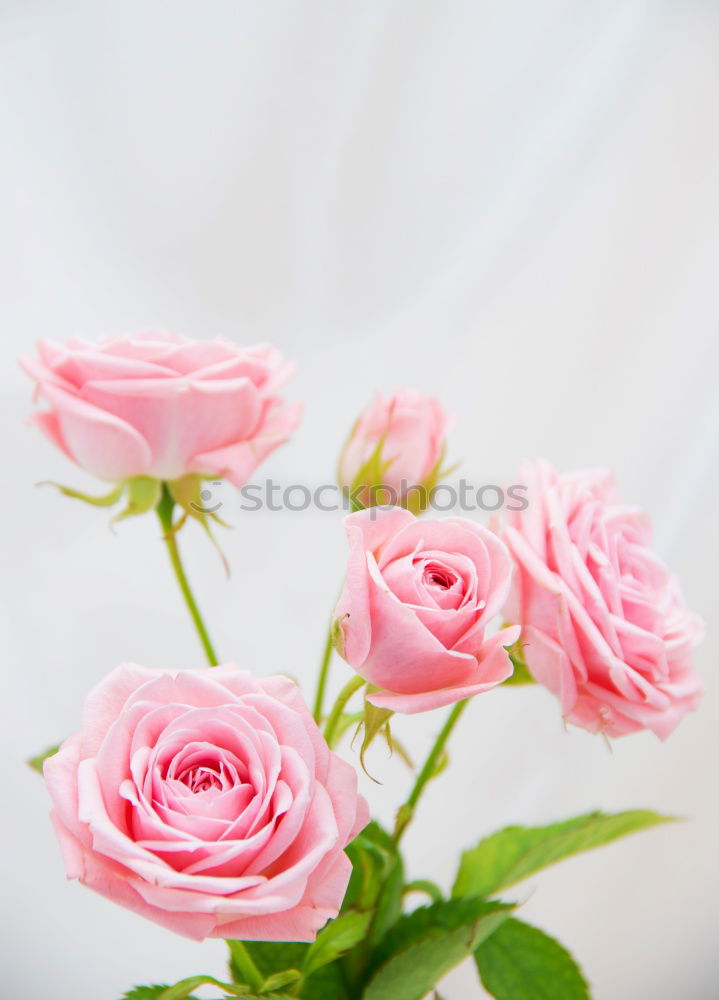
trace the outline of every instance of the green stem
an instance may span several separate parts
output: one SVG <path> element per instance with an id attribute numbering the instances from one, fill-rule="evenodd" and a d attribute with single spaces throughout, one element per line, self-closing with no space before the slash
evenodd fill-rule
<path id="1" fill-rule="evenodd" d="M 336 729 L 346 705 L 354 693 L 366 683 L 364 679 L 358 675 L 354 675 L 351 679 L 342 689 L 328 717 L 324 732 L 325 739 L 331 748 Z"/>
<path id="2" fill-rule="evenodd" d="M 215 651 L 191 589 L 182 563 L 177 543 L 176 532 L 173 525 L 173 512 L 175 504 L 166 484 L 162 485 L 162 495 L 156 509 L 163 531 L 163 536 L 174 572 L 186 604 L 191 616 L 210 666 L 216 666 L 220 661 Z"/>
<path id="3" fill-rule="evenodd" d="M 456 703 L 449 714 L 417 778 L 414 786 L 406 802 L 399 810 L 393 837 L 395 843 L 399 843 L 404 831 L 411 821 L 417 804 L 425 787 L 434 775 L 438 762 L 448 740 L 469 700 L 469 699 Z"/>
<path id="4" fill-rule="evenodd" d="M 242 981 L 247 983 L 253 992 L 260 992 L 264 982 L 264 978 L 243 942 L 238 940 L 227 940 L 231 955 L 234 974 L 240 975 Z"/>
<path id="5" fill-rule="evenodd" d="M 333 648 L 332 628 L 329 627 L 321 663 L 313 712 L 314 719 L 319 724 L 321 723 L 324 698 Z"/>

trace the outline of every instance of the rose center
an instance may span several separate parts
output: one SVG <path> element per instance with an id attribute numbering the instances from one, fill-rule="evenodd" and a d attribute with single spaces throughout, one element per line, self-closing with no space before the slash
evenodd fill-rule
<path id="1" fill-rule="evenodd" d="M 191 768 L 180 777 L 180 781 L 188 787 L 194 794 L 215 790 L 219 790 L 223 788 L 225 784 L 222 772 L 223 766 L 220 762 L 219 770 L 215 767 L 203 765 Z"/>
<path id="2" fill-rule="evenodd" d="M 442 590 L 449 590 L 457 583 L 457 576 L 449 570 L 442 567 L 433 566 L 425 568 L 424 577 L 424 582 L 430 586 L 436 587 Z"/>

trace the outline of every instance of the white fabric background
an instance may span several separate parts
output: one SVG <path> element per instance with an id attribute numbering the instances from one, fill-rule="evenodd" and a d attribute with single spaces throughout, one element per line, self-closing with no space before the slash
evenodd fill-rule
<path id="1" fill-rule="evenodd" d="M 412 872 L 450 884 L 458 851 L 484 833 L 510 822 L 542 822 L 594 808 L 655 807 L 690 819 L 569 862 L 521 887 L 526 917 L 561 938 L 580 958 L 599 1000 L 704 1000 L 716 995 L 717 797 L 716 583 L 719 398 L 716 393 L 719 241 L 719 7 L 711 0 L 312 2 L 4 2 L 0 4 L 0 100 L 2 243 L 3 578 L 3 993 L 8 996 L 114 1000 L 131 982 L 173 981 L 194 971 L 221 972 L 223 943 L 190 944 L 64 880 L 43 786 L 21 761 L 77 727 L 81 701 L 90 686 L 123 658 L 176 667 L 201 665 L 199 648 L 180 603 L 151 517 L 107 531 L 107 516 L 32 485 L 43 478 L 92 489 L 94 484 L 24 425 L 31 389 L 14 362 L 36 339 L 162 325 L 199 337 L 223 334 L 246 342 L 270 338 L 301 364 L 290 395 L 306 401 L 306 418 L 295 440 L 262 469 L 283 482 L 330 480 L 345 430 L 374 389 L 406 384 L 433 391 L 458 415 L 450 455 L 479 483 L 510 478 L 518 458 L 545 455 L 562 468 L 605 463 L 616 471 L 626 498 L 654 512 L 659 547 L 683 578 L 688 599 L 708 619 L 709 637 L 697 660 L 709 688 L 703 707 L 663 746 L 648 734 L 627 738 L 608 751 L 601 739 L 562 729 L 555 701 L 543 690 L 499 691 L 476 699 L 452 747 L 454 767 L 430 790 L 406 842 Z M 340 518 L 326 513 L 238 515 L 230 487 L 224 487 L 225 513 L 237 526 L 222 539 L 235 571 L 230 583 L 198 531 L 183 537 L 188 563 L 220 650 L 259 672 L 289 671 L 310 682 L 345 558 Z M 386 820 L 410 782 L 400 763 L 373 758 L 386 784 L 364 787 Z M 396 726 L 420 757 L 441 722 L 437 712 Z M 482 994 L 470 964 L 451 974 L 442 991 L 447 1000 L 469 1000 Z"/>

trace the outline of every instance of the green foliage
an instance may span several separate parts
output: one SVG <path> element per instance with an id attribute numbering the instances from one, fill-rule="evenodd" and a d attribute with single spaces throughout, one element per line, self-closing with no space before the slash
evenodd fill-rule
<path id="1" fill-rule="evenodd" d="M 329 922 L 319 933 L 315 942 L 310 945 L 304 957 L 301 973 L 306 978 L 322 967 L 334 961 L 351 949 L 364 938 L 370 926 L 375 911 L 366 911 L 348 910 L 336 919 Z"/>
<path id="2" fill-rule="evenodd" d="M 267 993 L 264 992 L 260 994 L 252 993 L 242 993 L 240 996 L 240 1000 L 296 1000 L 295 996 L 285 993 L 275 993 L 277 992 Z M 232 996 L 223 998 L 223 1000 L 234 1000 L 234 996 Z M 312 999 L 315 1000 L 320 1000 L 319 994 Z"/>
<path id="3" fill-rule="evenodd" d="M 136 986 L 132 988 L 123 995 L 122 1000 L 158 1000 L 162 993 L 169 988 L 167 984 L 156 984 L 145 986 Z M 193 1000 L 193 998 L 188 998 L 188 1000 Z"/>
<path id="4" fill-rule="evenodd" d="M 295 969 L 289 969 L 275 973 L 264 980 L 261 986 L 261 994 L 266 995 L 296 982 L 301 979 L 301 973 Z"/>
<path id="5" fill-rule="evenodd" d="M 190 994 L 195 988 L 206 985 L 216 986 L 228 996 L 246 998 L 249 987 L 245 984 L 234 984 L 222 982 L 211 976 L 203 975 L 196 975 L 182 980 L 172 986 L 166 985 L 137 986 L 125 994 L 123 1000 L 198 1000 Z"/>
<path id="6" fill-rule="evenodd" d="M 27 764 L 36 771 L 41 774 L 43 773 L 43 767 L 45 760 L 54 755 L 59 751 L 61 745 L 56 745 L 48 748 L 40 754 L 27 760 Z"/>
<path id="7" fill-rule="evenodd" d="M 218 987 L 233 997 L 246 997 L 249 986 L 245 984 L 235 984 L 222 982 L 211 976 L 197 975 L 181 981 L 160 994 L 157 1000 L 184 1000 L 189 997 L 190 991 L 200 986 L 211 985 Z"/>
<path id="8" fill-rule="evenodd" d="M 404 882 L 404 871 L 401 855 L 389 834 L 373 820 L 347 848 L 347 853 L 354 866 L 342 910 L 354 909 L 362 911 L 377 910 L 369 933 L 370 943 L 382 937 L 402 914 L 402 893 Z"/>
<path id="9" fill-rule="evenodd" d="M 533 926 L 512 918 L 506 921 L 476 949 L 474 956 L 485 990 L 498 1000 L 590 1000 L 589 989 L 580 969 L 570 954 L 560 943 Z"/>
<path id="10" fill-rule="evenodd" d="M 289 969 L 298 969 L 302 966 L 305 954 L 309 947 L 309 944 L 299 943 L 247 941 L 242 943 L 243 947 L 247 950 L 264 980 L 277 972 Z M 227 940 L 231 955 L 230 962 L 231 971 L 234 979 L 241 980 L 242 976 L 233 958 L 233 947 L 237 942 Z"/>
<path id="11" fill-rule="evenodd" d="M 348 981 L 358 987 L 364 980 L 366 967 L 372 948 L 401 917 L 404 880 L 403 862 L 396 845 L 388 833 L 376 823 L 372 821 L 346 849 L 353 865 L 353 871 L 343 905 L 343 911 L 374 912 L 364 938 L 342 961 L 343 971 Z"/>
<path id="12" fill-rule="evenodd" d="M 624 836 L 672 820 L 650 811 L 636 810 L 613 814 L 594 812 L 562 822 L 534 828 L 516 826 L 508 827 L 481 841 L 477 847 L 463 853 L 452 895 L 456 897 L 488 896 L 519 882 L 538 871 L 569 856 L 598 847 Z"/>
<path id="13" fill-rule="evenodd" d="M 341 967 L 341 960 L 324 966 L 303 981 L 302 988 L 300 995 L 303 1000 L 341 1000 L 352 1000 Z"/>
<path id="14" fill-rule="evenodd" d="M 263 988 L 275 989 L 282 988 L 272 983 L 278 983 L 277 974 L 286 971 L 294 972 L 293 983 L 297 978 L 310 946 L 304 943 L 267 942 L 242 942 L 264 979 Z M 318 969 L 304 980 L 300 996 L 304 1000 L 351 1000 L 338 962 L 334 962 Z M 233 976 L 241 977 L 231 958 L 230 966 Z M 246 1000 L 254 1000 L 256 992 L 247 996 Z M 262 993 L 258 993 L 268 1000 L 273 1000 Z M 233 942 L 227 941 L 231 951 Z"/>
<path id="15" fill-rule="evenodd" d="M 362 1000 L 421 1000 L 444 975 L 470 955 L 513 911 L 512 905 L 474 899 L 446 901 L 422 908 L 400 919 L 378 945 L 371 958 L 369 981 L 362 995 Z"/>
<path id="16" fill-rule="evenodd" d="M 589 1000 L 590 991 L 577 964 L 562 945 L 538 929 L 512 918 L 514 905 L 486 898 L 552 863 L 626 835 L 667 821 L 666 817 L 648 811 L 632 811 L 611 815 L 594 813 L 538 828 L 509 827 L 482 841 L 475 849 L 464 852 L 452 900 L 442 900 L 439 888 L 423 880 L 405 884 L 402 859 L 393 838 L 374 821 L 347 848 L 353 868 L 341 915 L 322 929 L 314 943 L 229 942 L 234 984 L 226 984 L 205 976 L 192 977 L 172 986 L 136 987 L 125 1000 L 192 1000 L 190 991 L 204 984 L 216 985 L 229 998 L 276 1000 L 419 1000 L 435 991 L 436 984 L 454 967 L 473 954 L 485 988 L 498 1000 Z M 413 889 L 427 893 L 437 901 L 403 916 L 402 896 Z"/>

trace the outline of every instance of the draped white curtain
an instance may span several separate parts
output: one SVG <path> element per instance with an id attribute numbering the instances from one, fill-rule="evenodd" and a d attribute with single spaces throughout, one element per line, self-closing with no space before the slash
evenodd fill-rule
<path id="1" fill-rule="evenodd" d="M 25 770 L 22 759 L 77 728 L 81 699 L 95 680 L 125 658 L 180 668 L 202 662 L 149 517 L 109 534 L 105 516 L 31 485 L 44 478 L 91 488 L 92 483 L 25 426 L 30 388 L 13 361 L 37 339 L 161 325 L 194 335 L 273 340 L 300 365 L 290 393 L 308 403 L 298 437 L 262 469 L 279 481 L 318 484 L 330 477 L 345 430 L 374 389 L 407 384 L 435 392 L 458 417 L 451 450 L 467 478 L 483 484 L 507 479 L 521 457 L 547 456 L 561 468 L 603 463 L 615 469 L 626 498 L 653 511 L 659 548 L 682 576 L 689 601 L 708 619 L 709 637 L 698 658 L 709 689 L 704 705 L 664 746 L 648 735 L 625 738 L 609 753 L 600 739 L 562 729 L 556 702 L 542 690 L 502 691 L 476 699 L 452 746 L 454 765 L 429 792 L 407 842 L 411 873 L 450 884 L 458 850 L 508 822 L 542 822 L 594 808 L 657 807 L 689 819 L 565 864 L 519 889 L 525 915 L 576 952 L 600 1000 L 702 1000 L 714 995 L 717 904 L 716 582 L 718 466 L 719 8 L 714 0 L 525 0 L 517 2 L 290 0 L 127 0 L 123 4 L 5 0 L 0 5 L 0 161 L 3 449 L 3 769 L 3 992 L 9 996 L 112 1000 L 133 982 L 172 981 L 194 971 L 220 972 L 224 946 L 189 944 L 64 880 L 41 781 Z M 224 486 L 225 514 L 237 527 L 222 539 L 234 570 L 229 584 L 199 533 L 187 532 L 188 563 L 221 652 L 262 673 L 291 672 L 309 685 L 345 557 L 340 518 L 329 514 L 242 514 Z M 363 786 L 386 820 L 410 780 L 398 761 L 372 760 L 385 784 Z M 441 723 L 438 713 L 397 723 L 397 730 L 420 756 Z M 441 992 L 449 1000 L 482 996 L 470 964 L 450 975 Z"/>

